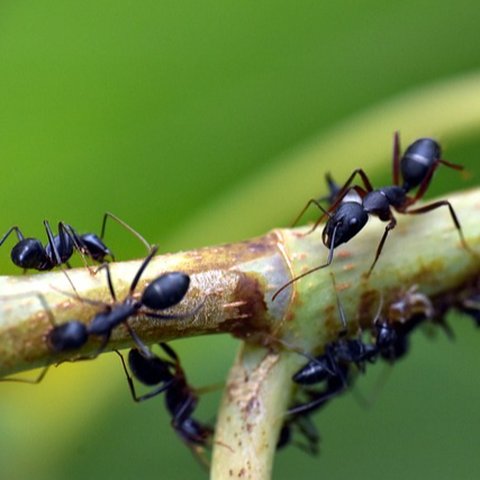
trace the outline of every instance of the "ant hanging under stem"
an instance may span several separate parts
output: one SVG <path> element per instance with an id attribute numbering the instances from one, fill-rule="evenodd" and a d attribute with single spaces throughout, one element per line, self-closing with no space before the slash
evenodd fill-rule
<path id="1" fill-rule="evenodd" d="M 147 355 L 143 351 L 136 349 L 130 349 L 128 356 L 128 362 L 131 372 L 136 379 L 147 386 L 156 386 L 153 390 L 141 396 L 137 396 L 133 381 L 128 371 L 123 355 L 118 351 L 127 380 L 132 398 L 135 402 L 143 402 L 165 391 L 165 405 L 172 418 L 171 423 L 172 427 L 182 440 L 189 448 L 202 465 L 209 466 L 204 454 L 204 448 L 208 445 L 213 434 L 213 429 L 209 426 L 201 423 L 192 417 L 198 403 L 198 391 L 188 383 L 185 372 L 181 366 L 179 357 L 173 349 L 166 343 L 159 343 L 160 346 L 170 359 L 168 360 L 160 358 L 149 351 Z"/>
<path id="2" fill-rule="evenodd" d="M 95 358 L 104 351 L 108 344 L 112 331 L 121 324 L 125 325 L 133 340 L 141 351 L 148 355 L 150 351 L 137 335 L 128 322 L 130 317 L 137 315 L 166 320 L 187 318 L 195 315 L 202 306 L 203 302 L 192 311 L 184 314 L 166 314 L 159 311 L 173 307 L 182 301 L 188 291 L 190 283 L 190 276 L 182 272 L 167 272 L 154 279 L 143 291 L 139 300 L 133 296 L 138 283 L 144 271 L 158 250 L 158 246 L 153 246 L 150 253 L 144 260 L 138 270 L 130 286 L 128 294 L 122 301 L 118 303 L 111 276 L 109 267 L 106 263 L 99 268 L 106 268 L 108 286 L 114 303 L 110 304 L 104 302 L 81 298 L 77 295 L 70 295 L 94 306 L 102 306 L 103 310 L 96 314 L 87 325 L 77 320 L 72 320 L 56 326 L 49 308 L 45 307 L 54 328 L 46 334 L 46 343 L 53 354 L 79 349 L 84 346 L 91 337 L 101 337 L 102 341 L 98 349 L 93 355 L 78 357 L 74 360 L 89 360 Z M 18 381 L 26 383 L 38 383 L 46 375 L 46 370 L 41 373 L 39 378 L 33 381 L 17 379 L 5 379 L 9 381 Z M 41 303 L 45 303 L 44 298 Z"/>
<path id="3" fill-rule="evenodd" d="M 366 276 L 369 277 L 375 266 L 380 255 L 389 232 L 395 228 L 397 222 L 391 209 L 403 214 L 421 214 L 444 206 L 448 208 L 453 222 L 458 232 L 463 247 L 473 254 L 464 237 L 459 220 L 452 206 L 448 200 L 437 201 L 419 208 L 411 209 L 410 207 L 423 197 L 435 171 L 441 164 L 456 170 L 462 170 L 463 166 L 451 163 L 441 158 L 441 147 L 435 140 L 428 138 L 419 139 L 412 143 L 401 157 L 399 135 L 397 131 L 394 136 L 393 162 L 393 185 L 374 189 L 366 173 L 361 169 L 354 170 L 345 184 L 336 195 L 333 204 L 326 211 L 315 198 L 309 201 L 303 211 L 311 204 L 316 205 L 323 213 L 308 233 L 312 233 L 327 216 L 328 220 L 322 232 L 322 241 L 329 251 L 326 263 L 310 269 L 287 282 L 273 294 L 272 301 L 286 288 L 298 280 L 318 270 L 325 268 L 332 263 L 335 249 L 340 245 L 347 242 L 361 231 L 366 224 L 370 215 L 375 215 L 382 221 L 388 222 L 377 248 L 375 256 Z M 345 200 L 351 189 L 359 195 L 361 202 Z M 350 187 L 356 175 L 361 176 L 365 189 L 357 185 Z M 413 189 L 418 187 L 417 193 L 413 196 L 406 195 Z M 400 173 L 403 181 L 400 186 Z"/>

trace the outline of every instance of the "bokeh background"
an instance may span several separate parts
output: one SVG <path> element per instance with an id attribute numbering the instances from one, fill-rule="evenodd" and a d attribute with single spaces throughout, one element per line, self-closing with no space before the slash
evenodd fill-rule
<path id="1" fill-rule="evenodd" d="M 3 0 L 0 4 L 0 154 L 2 186 L 0 194 L 2 230 L 18 223 L 27 235 L 44 236 L 41 220 L 66 220 L 82 231 L 99 229 L 103 213 L 110 209 L 166 252 L 243 239 L 289 223 L 308 198 L 323 192 L 323 172 L 329 169 L 340 177 L 358 165 L 368 168 L 375 185 L 390 182 L 391 137 L 394 129 L 401 129 L 405 143 L 419 136 L 438 135 L 446 148 L 445 158 L 468 166 L 470 177 L 439 171 L 429 197 L 479 183 L 480 111 L 474 109 L 480 90 L 466 104 L 436 92 L 438 83 L 462 94 L 461 79 L 480 73 L 480 5 L 474 0 L 385 2 L 380 0 L 325 2 L 311 1 L 134 1 Z M 277 456 L 274 479 L 416 478 L 475 479 L 480 473 L 478 449 L 480 389 L 475 377 L 480 334 L 465 317 L 450 317 L 456 336 L 455 342 L 416 334 L 411 356 L 392 370 L 377 394 L 375 387 L 385 370 L 372 367 L 356 388 L 374 400 L 372 408 L 363 408 L 349 395 L 320 412 L 316 420 L 323 439 L 320 458 L 311 458 L 293 447 Z M 106 354 L 99 360 L 54 368 L 39 386 L 2 383 L 0 399 L 0 476 L 9 479 L 199 479 L 207 477 L 169 427 L 162 397 L 138 406 L 132 402 L 116 355 Z M 238 343 L 221 336 L 174 341 L 193 383 L 203 385 L 223 380 Z M 106 235 L 118 258 L 127 259 L 143 256 L 143 246 L 114 224 Z M 213 420 L 219 393 L 202 399 L 201 417 Z M 9 262 L 10 240 L 0 250 L 0 269 L 5 274 L 19 273 Z M 462 126 L 463 109 L 473 118 L 469 125 Z"/>

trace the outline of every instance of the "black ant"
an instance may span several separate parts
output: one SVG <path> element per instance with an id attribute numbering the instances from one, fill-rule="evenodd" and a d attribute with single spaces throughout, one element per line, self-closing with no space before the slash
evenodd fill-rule
<path id="1" fill-rule="evenodd" d="M 470 252 L 470 249 L 464 238 L 460 223 L 452 206 L 448 200 L 437 201 L 422 207 L 411 209 L 409 208 L 423 197 L 429 185 L 435 170 L 442 164 L 456 170 L 462 170 L 463 166 L 451 163 L 441 158 L 441 147 L 436 141 L 430 138 L 418 139 L 407 148 L 404 154 L 400 158 L 400 143 L 398 131 L 394 136 L 393 161 L 393 185 L 374 189 L 366 173 L 361 169 L 355 169 L 337 195 L 333 203 L 328 210 L 324 209 L 317 200 L 313 199 L 308 202 L 304 210 L 311 204 L 315 204 L 324 213 L 311 229 L 309 233 L 313 232 L 327 215 L 328 219 L 322 233 L 322 241 L 329 250 L 328 258 L 326 263 L 301 274 L 284 284 L 273 296 L 273 301 L 280 292 L 296 281 L 318 270 L 329 266 L 332 262 L 335 248 L 353 238 L 366 224 L 370 215 L 376 215 L 381 221 L 388 222 L 377 248 L 374 260 L 367 273 L 367 278 L 371 274 L 380 255 L 389 232 L 395 227 L 397 222 L 393 214 L 392 209 L 399 213 L 406 214 L 421 214 L 444 206 L 448 207 L 453 222 L 459 233 L 462 246 Z M 351 184 L 357 173 L 361 178 L 365 188 L 358 186 L 351 187 L 360 197 L 361 202 L 353 201 L 343 201 L 345 196 L 349 193 Z M 418 187 L 417 193 L 413 196 L 407 195 L 411 190 Z M 403 181 L 400 186 L 400 173 Z"/>
<path id="2" fill-rule="evenodd" d="M 166 407 L 172 418 L 171 424 L 174 430 L 204 465 L 208 463 L 203 455 L 203 448 L 208 445 L 210 439 L 213 434 L 213 429 L 209 426 L 201 423 L 191 417 L 198 403 L 198 397 L 196 391 L 189 384 L 176 352 L 166 343 L 159 343 L 160 346 L 170 359 L 163 359 L 150 352 L 145 352 L 138 349 L 129 350 L 128 361 L 130 371 L 137 380 L 148 386 L 157 386 L 152 391 L 141 396 L 137 396 L 132 378 L 129 373 L 122 354 L 117 351 L 122 363 L 132 397 L 135 402 L 140 402 L 151 398 L 165 391 L 165 401 Z"/>
<path id="3" fill-rule="evenodd" d="M 142 263 L 132 282 L 128 293 L 123 302 L 106 305 L 102 302 L 80 298 L 80 300 L 95 305 L 101 305 L 106 308 L 95 315 L 88 325 L 76 320 L 71 320 L 55 327 L 46 335 L 46 342 L 52 353 L 59 353 L 78 349 L 85 345 L 92 335 L 103 337 L 103 341 L 97 351 L 92 356 L 80 356 L 77 360 L 93 359 L 103 352 L 107 345 L 113 329 L 121 324 L 124 324 L 138 347 L 145 352 L 149 351 L 128 323 L 128 319 L 135 315 L 143 315 L 151 318 L 166 319 L 173 319 L 186 318 L 195 314 L 199 307 L 192 312 L 184 314 L 168 314 L 158 313 L 158 311 L 170 308 L 180 303 L 187 293 L 190 283 L 190 277 L 182 272 L 167 272 L 154 279 L 144 290 L 139 300 L 135 300 L 133 296 L 136 287 L 144 271 L 158 250 L 158 246 L 153 246 L 149 254 Z M 104 264 L 101 268 L 106 268 L 108 286 L 114 302 L 117 302 L 108 264 Z M 46 373 L 46 369 L 35 381 L 25 383 L 38 383 Z M 46 308 L 49 313 L 52 325 L 54 324 L 50 309 Z"/>
<path id="4" fill-rule="evenodd" d="M 16 233 L 18 241 L 11 250 L 11 259 L 13 263 L 24 270 L 33 269 L 40 271 L 47 271 L 64 264 L 70 268 L 69 261 L 73 254 L 74 250 L 78 250 L 86 265 L 85 256 L 97 262 L 104 262 L 108 256 L 114 261 L 114 255 L 103 241 L 107 219 L 110 218 L 114 220 L 134 235 L 150 250 L 150 245 L 142 236 L 114 214 L 107 212 L 103 216 L 102 228 L 100 237 L 93 233 L 78 234 L 72 226 L 63 222 L 58 222 L 58 234 L 54 235 L 48 221 L 43 221 L 48 240 L 44 247 L 39 239 L 28 237 L 26 239 L 18 226 L 11 227 L 0 240 L 0 247 L 11 234 Z"/>
<path id="5" fill-rule="evenodd" d="M 181 302 L 189 289 L 190 277 L 184 272 L 167 272 L 154 279 L 142 292 L 140 299 L 134 299 L 134 292 L 143 273 L 150 262 L 157 252 L 159 246 L 153 246 L 139 268 L 131 284 L 127 295 L 122 302 L 118 302 L 111 278 L 109 264 L 103 264 L 99 269 L 106 268 L 107 281 L 113 304 L 83 299 L 80 300 L 97 305 L 104 305 L 104 310 L 96 314 L 89 323 L 87 329 L 89 335 L 100 336 L 103 340 L 99 348 L 92 358 L 98 356 L 107 346 L 113 329 L 120 325 L 124 324 L 138 347 L 144 352 L 148 352 L 148 348 L 143 344 L 129 324 L 129 318 L 135 316 L 143 316 L 165 320 L 187 318 L 193 316 L 203 304 L 199 305 L 194 311 L 183 314 L 166 314 L 157 312 L 173 307 Z"/>
<path id="6" fill-rule="evenodd" d="M 326 389 L 311 393 L 312 399 L 306 403 L 293 406 L 287 413 L 291 414 L 306 413 L 314 411 L 324 405 L 327 401 L 343 392 L 349 384 L 350 364 L 355 364 L 358 369 L 364 373 L 367 362 L 372 363 L 376 360 L 378 353 L 377 346 L 364 343 L 360 338 L 354 339 L 343 338 L 347 335 L 347 323 L 344 311 L 335 287 L 335 280 L 332 273 L 332 278 L 337 300 L 337 307 L 342 325 L 342 329 L 339 334 L 339 339 L 326 345 L 324 354 L 311 359 L 308 363 L 293 375 L 292 380 L 299 385 L 308 386 L 326 383 Z"/>

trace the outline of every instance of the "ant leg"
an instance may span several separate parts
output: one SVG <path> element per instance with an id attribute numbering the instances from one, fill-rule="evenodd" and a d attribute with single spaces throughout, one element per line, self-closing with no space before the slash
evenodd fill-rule
<path id="1" fill-rule="evenodd" d="M 199 310 L 204 306 L 205 300 L 203 300 L 199 305 L 192 310 L 188 312 L 179 314 L 162 314 L 154 312 L 150 312 L 149 310 L 141 310 L 139 313 L 143 314 L 151 318 L 163 319 L 168 320 L 173 320 L 178 319 L 176 320 L 186 319 L 191 317 L 197 314 Z"/>
<path id="2" fill-rule="evenodd" d="M 141 402 L 149 399 L 163 392 L 169 388 L 175 380 L 174 378 L 170 380 L 163 385 L 142 396 L 137 396 L 134 384 L 126 366 L 124 358 L 122 354 L 117 350 L 115 350 L 121 360 L 122 365 L 125 373 L 131 394 L 132 398 L 135 402 Z"/>
<path id="3" fill-rule="evenodd" d="M 324 268 L 328 266 L 332 263 L 335 245 L 335 239 L 336 231 L 339 225 L 335 225 L 332 235 L 328 258 L 326 263 L 317 267 L 315 267 L 295 277 L 287 282 L 281 287 L 276 291 L 272 297 L 273 302 L 279 294 L 289 286 L 296 282 L 298 280 L 314 272 Z"/>
<path id="4" fill-rule="evenodd" d="M 223 382 L 217 382 L 219 383 L 212 384 L 197 388 L 192 388 L 192 391 L 197 395 L 202 395 L 210 393 L 215 392 L 225 387 L 225 383 Z"/>
<path id="5" fill-rule="evenodd" d="M 318 445 L 320 441 L 320 436 L 316 427 L 312 420 L 309 416 L 299 416 L 296 420 L 296 425 L 298 429 L 307 440 L 308 444 L 306 445 L 299 442 L 296 443 L 296 446 L 302 449 L 307 453 L 314 455 L 318 454 Z"/>
<path id="6" fill-rule="evenodd" d="M 193 409 L 197 401 L 196 396 L 190 395 L 186 401 L 184 401 L 180 408 L 176 411 L 171 421 L 172 427 L 176 430 L 189 417 L 183 418 L 185 414 L 190 408 L 193 403 Z M 187 385 L 188 389 L 191 386 Z"/>
<path id="7" fill-rule="evenodd" d="M 128 321 L 128 318 L 125 322 L 125 326 L 127 330 L 132 338 L 138 349 L 146 359 L 151 359 L 155 358 L 155 356 L 151 350 L 145 344 L 140 338 L 135 331 L 131 326 Z"/>
<path id="8" fill-rule="evenodd" d="M 48 220 L 44 220 L 43 223 L 46 230 L 47 235 L 48 239 L 48 242 L 53 253 L 56 264 L 55 266 L 59 266 L 63 263 L 61 259 L 60 255 L 54 241 L 54 236 L 50 226 Z"/>
<path id="9" fill-rule="evenodd" d="M 393 170 L 392 174 L 393 178 L 393 183 L 395 186 L 399 186 L 400 154 L 400 138 L 399 133 L 397 130 L 394 134 L 393 151 L 393 155 L 392 162 Z"/>
<path id="10" fill-rule="evenodd" d="M 363 169 L 358 168 L 354 170 L 348 179 L 342 187 L 337 195 L 336 200 L 333 204 L 329 211 L 331 211 L 335 209 L 341 201 L 354 179 L 357 174 L 361 177 L 366 190 L 369 192 L 373 191 L 373 187 L 367 175 Z"/>
<path id="11" fill-rule="evenodd" d="M 289 415 L 301 413 L 306 413 L 314 410 L 318 407 L 330 400 L 341 393 L 345 388 L 344 384 L 342 387 L 332 391 L 321 392 L 321 393 L 318 397 L 311 401 L 303 404 L 297 405 L 289 409 L 286 413 Z"/>
<path id="12" fill-rule="evenodd" d="M 50 367 L 50 365 L 46 365 L 42 370 L 36 379 L 30 380 L 32 379 L 12 378 L 0 378 L 0 382 L 13 382 L 31 384 L 31 385 L 38 384 L 42 381 L 48 371 Z"/>
<path id="13" fill-rule="evenodd" d="M 390 221 L 389 222 L 386 226 L 384 232 L 377 248 L 376 254 L 373 262 L 368 272 L 366 277 L 368 278 L 371 274 L 375 266 L 382 251 L 385 242 L 389 232 L 394 228 L 395 228 L 397 222 L 394 216 L 390 213 L 391 217 Z"/>
<path id="14" fill-rule="evenodd" d="M 408 201 L 406 207 L 415 203 L 423 197 L 430 183 L 434 173 L 440 164 L 443 164 L 453 169 L 458 170 L 463 170 L 464 167 L 461 165 L 455 164 L 441 159 L 434 162 L 429 169 L 425 177 L 420 184 L 419 188 L 415 196 Z"/>
<path id="15" fill-rule="evenodd" d="M 439 159 L 438 162 L 450 168 L 460 171 L 464 170 L 464 166 L 462 165 L 453 163 L 443 159 Z"/>
<path id="16" fill-rule="evenodd" d="M 133 293 L 144 271 L 152 259 L 156 254 L 158 250 L 158 247 L 159 246 L 155 245 L 151 247 L 150 252 L 144 260 L 136 274 L 134 278 L 130 287 L 129 292 L 131 294 Z"/>
<path id="17" fill-rule="evenodd" d="M 109 269 L 109 264 L 105 262 L 101 265 L 95 270 L 95 276 L 100 270 L 104 269 L 106 270 L 107 282 L 111 296 L 114 302 L 117 302 L 117 299 L 116 295 L 111 276 L 110 267 Z"/>
<path id="18" fill-rule="evenodd" d="M 347 322 L 345 312 L 341 303 L 340 300 L 337 290 L 337 288 L 334 274 L 331 272 L 332 283 L 334 288 L 334 290 L 336 297 L 337 303 L 337 307 L 339 314 L 342 326 L 343 327 L 339 334 L 339 336 L 344 336 L 347 332 Z"/>
<path id="19" fill-rule="evenodd" d="M 71 239 L 75 249 L 79 254 L 85 267 L 89 270 L 90 274 L 94 273 L 92 269 L 88 264 L 85 253 L 86 249 L 83 242 L 72 226 L 63 222 L 59 222 L 58 227 L 60 235 L 63 232 Z"/>
<path id="20" fill-rule="evenodd" d="M 326 210 L 318 203 L 322 200 L 313 199 L 312 197 L 307 203 L 299 214 L 291 225 L 291 229 L 295 226 L 306 211 L 312 204 L 316 205 L 323 213 L 322 218 L 326 215 L 330 216 L 327 210 Z M 311 234 L 311 231 L 307 232 Z M 312 231 L 314 230 L 313 228 Z"/>
<path id="21" fill-rule="evenodd" d="M 317 229 L 321 222 L 322 223 L 326 216 L 330 217 L 331 219 L 331 215 L 329 211 L 324 209 L 318 202 L 317 200 L 313 199 L 311 199 L 307 204 L 307 205 L 304 209 L 305 212 L 306 208 L 311 204 L 315 204 L 323 213 L 310 229 L 310 230 L 303 235 L 308 235 Z"/>
<path id="22" fill-rule="evenodd" d="M 438 208 L 442 206 L 447 206 L 450 212 L 452 220 L 459 234 L 461 242 L 464 248 L 471 253 L 476 256 L 478 255 L 473 251 L 465 240 L 461 226 L 457 216 L 451 204 L 448 200 L 441 200 L 422 207 L 411 210 L 406 211 L 403 213 L 410 214 L 419 214 L 427 212 Z"/>
<path id="23" fill-rule="evenodd" d="M 178 365 L 180 364 L 180 361 L 178 356 L 171 346 L 164 342 L 160 342 L 159 345 L 170 358 Z"/>
<path id="24" fill-rule="evenodd" d="M 9 236 L 14 230 L 16 234 L 19 241 L 25 240 L 24 239 L 24 237 L 20 230 L 18 226 L 12 226 L 4 235 L 0 240 L 0 246 L 4 243 L 8 236 Z"/>
<path id="25" fill-rule="evenodd" d="M 103 240 L 106 228 L 106 224 L 108 217 L 114 220 L 132 234 L 137 237 L 138 240 L 146 246 L 147 251 L 151 251 L 152 245 L 146 241 L 146 239 L 129 225 L 118 217 L 110 212 L 105 212 L 103 219 L 102 226 L 100 238 Z"/>
<path id="26" fill-rule="evenodd" d="M 373 191 L 372 185 L 368 177 L 363 169 L 355 169 L 352 173 L 349 178 L 339 191 L 336 193 L 334 202 L 330 206 L 326 212 L 322 207 L 321 209 L 324 213 L 317 221 L 314 226 L 309 233 L 317 228 L 320 223 L 324 220 L 326 215 L 330 216 L 329 213 L 335 211 L 345 197 L 350 192 L 350 186 L 356 174 L 360 175 L 365 187 L 365 191 L 360 187 L 353 187 L 362 198 L 369 192 Z"/>

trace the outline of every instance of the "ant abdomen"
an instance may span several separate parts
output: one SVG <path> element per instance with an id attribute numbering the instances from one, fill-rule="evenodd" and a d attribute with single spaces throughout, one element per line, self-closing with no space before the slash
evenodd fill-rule
<path id="1" fill-rule="evenodd" d="M 17 266 L 24 269 L 50 270 L 50 261 L 46 254 L 42 244 L 38 239 L 32 238 L 24 238 L 13 247 L 11 251 L 11 261 Z"/>
<path id="2" fill-rule="evenodd" d="M 427 175 L 433 164 L 441 159 L 441 147 L 438 142 L 430 138 L 421 138 L 409 145 L 401 159 L 400 164 L 401 175 L 404 181 L 403 189 L 408 191 L 420 185 Z"/>
<path id="3" fill-rule="evenodd" d="M 162 275 L 150 283 L 145 289 L 142 296 L 142 304 L 146 307 L 153 310 L 161 310 L 169 308 L 179 303 L 185 296 L 188 290 L 190 283 L 190 276 L 182 272 L 169 272 Z"/>

